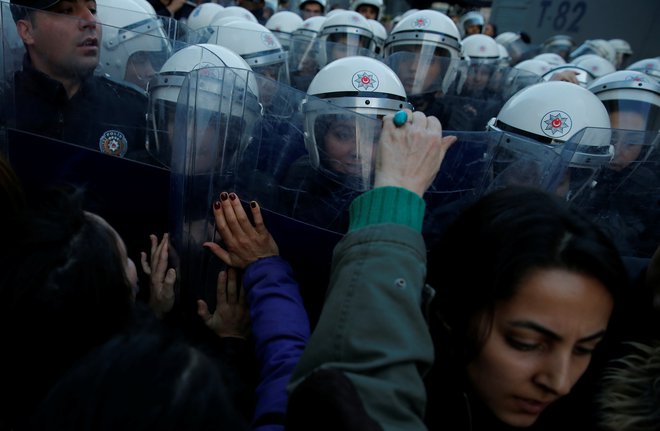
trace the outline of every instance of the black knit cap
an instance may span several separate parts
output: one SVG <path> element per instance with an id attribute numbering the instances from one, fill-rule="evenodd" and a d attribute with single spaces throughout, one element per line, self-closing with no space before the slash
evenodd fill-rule
<path id="1" fill-rule="evenodd" d="M 62 0 L 12 0 L 9 2 L 13 5 L 28 7 L 30 8 L 43 10 L 48 9 L 58 4 Z"/>

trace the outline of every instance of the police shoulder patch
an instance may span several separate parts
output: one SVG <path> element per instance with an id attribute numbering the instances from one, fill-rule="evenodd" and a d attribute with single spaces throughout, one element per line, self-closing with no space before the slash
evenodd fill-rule
<path id="1" fill-rule="evenodd" d="M 106 130 L 101 136 L 99 140 L 99 150 L 103 153 L 120 157 L 124 157 L 128 148 L 128 143 L 126 138 L 123 133 L 117 130 Z"/>

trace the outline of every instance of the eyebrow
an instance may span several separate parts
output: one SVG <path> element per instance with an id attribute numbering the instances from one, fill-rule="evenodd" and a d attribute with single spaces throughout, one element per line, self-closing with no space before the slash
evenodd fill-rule
<path id="1" fill-rule="evenodd" d="M 560 341 L 563 339 L 560 335 L 545 327 L 534 322 L 530 321 L 512 321 L 507 323 L 514 327 L 529 329 L 539 333 L 551 339 L 556 341 Z M 579 339 L 577 343 L 582 343 L 597 340 L 603 337 L 607 330 L 603 329 L 593 334 Z"/>

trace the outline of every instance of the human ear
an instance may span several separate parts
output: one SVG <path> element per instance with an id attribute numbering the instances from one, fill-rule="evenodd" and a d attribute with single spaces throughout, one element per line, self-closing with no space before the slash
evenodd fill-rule
<path id="1" fill-rule="evenodd" d="M 25 45 L 29 45 L 33 43 L 34 39 L 32 35 L 33 27 L 32 23 L 27 19 L 21 19 L 16 22 L 17 33 Z"/>

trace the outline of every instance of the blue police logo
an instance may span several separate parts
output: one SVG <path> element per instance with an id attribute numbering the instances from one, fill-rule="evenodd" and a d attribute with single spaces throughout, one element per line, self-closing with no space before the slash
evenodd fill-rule
<path id="1" fill-rule="evenodd" d="M 365 70 L 357 72 L 353 75 L 352 80 L 353 86 L 359 91 L 375 91 L 379 85 L 379 81 L 375 74 L 371 72 Z"/>
<path id="2" fill-rule="evenodd" d="M 104 132 L 99 140 L 99 150 L 105 154 L 123 157 L 126 153 L 128 146 L 127 140 L 122 132 L 115 130 L 109 130 Z"/>
<path id="3" fill-rule="evenodd" d="M 568 114 L 562 111 L 551 111 L 544 115 L 541 121 L 541 127 L 542 131 L 546 136 L 553 137 L 562 137 L 569 133 L 572 127 L 572 121 Z"/>

